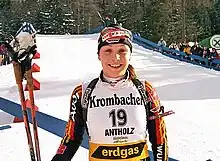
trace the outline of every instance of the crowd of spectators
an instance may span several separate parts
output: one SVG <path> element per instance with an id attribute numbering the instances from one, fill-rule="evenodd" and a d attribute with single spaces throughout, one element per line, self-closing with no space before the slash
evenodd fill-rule
<path id="1" fill-rule="evenodd" d="M 169 47 L 169 48 L 177 50 L 184 52 L 187 56 L 186 57 L 190 60 L 191 60 L 190 55 L 195 55 L 200 56 L 200 57 L 208 60 L 208 65 L 212 65 L 210 64 L 214 61 L 213 60 L 219 59 L 220 61 L 220 52 L 219 54 L 215 48 L 209 48 L 200 46 L 196 41 L 191 47 L 189 43 L 186 43 L 175 45 L 175 43 L 172 43 Z M 216 64 L 216 67 L 220 67 L 219 64 Z M 203 63 L 202 61 L 201 63 Z"/>
<path id="2" fill-rule="evenodd" d="M 176 55 L 178 55 L 178 53 L 173 51 L 180 51 L 186 54 L 184 55 L 186 56 L 182 56 L 186 59 L 190 61 L 195 61 L 198 63 L 204 64 L 204 65 L 213 66 L 219 68 L 220 68 L 220 64 L 218 63 L 216 64 L 212 62 L 216 62 L 214 61 L 219 60 L 220 62 L 220 52 L 218 52 L 215 48 L 211 48 L 203 47 L 198 44 L 198 42 L 193 42 L 195 43 L 190 42 L 186 43 L 178 43 L 178 44 L 174 42 L 175 43 L 172 43 L 168 46 L 167 47 L 170 49 L 174 49 L 170 51 L 169 54 Z M 157 46 L 158 45 L 160 47 L 159 50 L 160 52 L 162 49 L 162 47 L 166 47 L 166 43 L 163 39 L 162 37 L 158 42 Z M 195 56 L 195 55 L 207 60 L 208 63 L 206 65 L 202 60 L 201 62 L 197 59 L 198 60 L 194 60 L 191 55 Z"/>

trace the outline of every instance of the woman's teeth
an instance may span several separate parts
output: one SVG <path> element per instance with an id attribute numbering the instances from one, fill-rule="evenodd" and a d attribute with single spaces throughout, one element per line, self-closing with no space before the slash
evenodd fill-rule
<path id="1" fill-rule="evenodd" d="M 111 65 L 110 63 L 110 66 L 116 68 L 122 66 L 120 65 Z"/>

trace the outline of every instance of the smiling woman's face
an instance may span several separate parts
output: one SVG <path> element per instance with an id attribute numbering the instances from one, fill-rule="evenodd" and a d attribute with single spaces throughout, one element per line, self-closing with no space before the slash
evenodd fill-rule
<path id="1" fill-rule="evenodd" d="M 116 78 L 124 75 L 128 67 L 130 60 L 131 52 L 129 46 L 124 44 L 110 44 L 102 47 L 101 48 L 99 52 L 99 59 L 101 62 L 104 74 L 108 77 L 112 78 Z"/>

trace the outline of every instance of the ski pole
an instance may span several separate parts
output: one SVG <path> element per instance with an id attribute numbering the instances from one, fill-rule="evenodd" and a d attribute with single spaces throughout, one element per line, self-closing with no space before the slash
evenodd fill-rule
<path id="1" fill-rule="evenodd" d="M 25 128 L 27 136 L 28 143 L 30 155 L 31 157 L 31 161 L 36 161 L 35 156 L 34 148 L 31 134 L 29 122 L 28 118 L 27 109 L 26 105 L 25 100 L 24 92 L 22 83 L 23 81 L 22 75 L 21 72 L 21 68 L 20 64 L 13 62 L 14 74 L 15 74 L 16 84 L 17 84 L 20 98 L 21 105 L 22 109 L 24 124 L 25 124 Z"/>
<path id="2" fill-rule="evenodd" d="M 152 120 L 160 118 L 166 116 L 176 113 L 175 112 L 171 110 L 169 111 L 168 111 L 158 115 L 159 116 L 151 116 L 147 119 L 149 120 Z"/>
<path id="3" fill-rule="evenodd" d="M 41 161 L 40 152 L 39 142 L 38 135 L 37 125 L 36 116 L 35 106 L 34 99 L 34 87 L 33 82 L 32 71 L 31 69 L 25 72 L 26 76 L 28 88 L 30 100 L 31 108 L 31 113 L 33 126 L 34 138 L 36 151 L 37 161 Z"/>

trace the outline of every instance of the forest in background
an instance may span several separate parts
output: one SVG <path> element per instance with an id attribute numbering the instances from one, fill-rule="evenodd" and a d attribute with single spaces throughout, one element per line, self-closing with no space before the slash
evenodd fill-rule
<path id="1" fill-rule="evenodd" d="M 82 34 L 103 23 L 97 13 L 98 11 L 104 19 L 107 16 L 113 20 L 114 18 L 125 27 L 134 32 L 138 32 L 143 37 L 156 43 L 162 36 L 168 43 L 174 42 L 195 41 L 199 41 L 215 34 L 220 34 L 220 0 L 0 0 L 0 34 L 5 35 L 15 34 L 15 33 L 24 21 L 32 23 L 37 30 L 39 34 Z"/>

